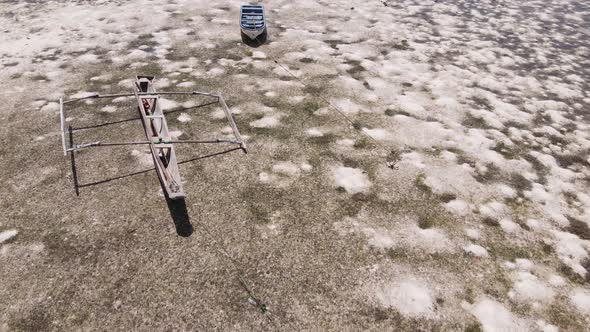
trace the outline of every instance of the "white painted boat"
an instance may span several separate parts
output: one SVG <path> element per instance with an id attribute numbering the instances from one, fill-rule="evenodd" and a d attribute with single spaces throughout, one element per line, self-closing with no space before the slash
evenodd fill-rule
<path id="1" fill-rule="evenodd" d="M 251 39 L 251 40 L 255 40 L 259 37 L 263 38 L 266 33 L 266 22 L 265 17 L 264 10 L 263 6 L 259 5 L 242 5 L 240 11 L 240 25 L 242 33 Z"/>

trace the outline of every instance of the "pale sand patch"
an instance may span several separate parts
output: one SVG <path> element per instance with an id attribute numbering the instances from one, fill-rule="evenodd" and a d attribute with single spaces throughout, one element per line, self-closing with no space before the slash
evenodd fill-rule
<path id="1" fill-rule="evenodd" d="M 472 240 L 479 240 L 481 237 L 479 230 L 472 228 L 467 228 L 463 231 L 465 231 L 466 236 Z"/>
<path id="2" fill-rule="evenodd" d="M 110 113 L 116 112 L 117 108 L 116 106 L 108 105 L 101 108 L 102 113 L 103 112 Z"/>
<path id="3" fill-rule="evenodd" d="M 84 63 L 95 63 L 99 62 L 98 56 L 94 54 L 88 53 L 86 54 L 81 55 L 75 58 L 77 59 L 77 60 Z"/>
<path id="4" fill-rule="evenodd" d="M 300 169 L 297 165 L 290 161 L 286 161 L 284 162 L 280 162 L 276 164 L 272 167 L 273 172 L 287 175 L 292 176 L 298 175 L 300 173 Z"/>
<path id="5" fill-rule="evenodd" d="M 185 113 L 181 113 L 178 117 L 177 120 L 182 123 L 186 123 L 191 121 L 192 119 L 189 115 Z"/>
<path id="6" fill-rule="evenodd" d="M 38 100 L 36 101 L 35 101 L 30 104 L 32 107 L 37 109 L 41 107 L 47 103 L 47 101 L 43 100 Z"/>
<path id="7" fill-rule="evenodd" d="M 484 298 L 477 302 L 471 309 L 472 314 L 479 320 L 483 327 L 484 331 L 523 331 L 527 329 L 525 324 L 501 303 L 489 298 Z"/>
<path id="8" fill-rule="evenodd" d="M 174 109 L 180 106 L 179 105 L 176 101 L 175 103 L 175 101 L 163 98 L 160 98 L 159 100 L 160 106 L 163 112 L 164 111 Z"/>
<path id="9" fill-rule="evenodd" d="M 481 246 L 474 244 L 469 244 L 463 247 L 464 251 L 474 256 L 479 257 L 488 257 L 488 253 L 486 249 Z"/>
<path id="10" fill-rule="evenodd" d="M 511 220 L 509 218 L 505 218 L 501 220 L 500 219 L 499 223 L 503 231 L 507 233 L 514 233 L 520 230 L 521 229 L 519 225 L 515 223 Z"/>
<path id="11" fill-rule="evenodd" d="M 271 128 L 276 127 L 280 125 L 279 117 L 275 115 L 270 115 L 272 116 L 267 116 L 255 121 L 251 122 L 250 121 L 250 126 L 256 128 Z"/>
<path id="12" fill-rule="evenodd" d="M 261 51 L 254 51 L 252 54 L 252 58 L 257 59 L 266 59 L 267 57 L 265 53 Z"/>
<path id="13" fill-rule="evenodd" d="M 470 213 L 471 209 L 468 203 L 464 201 L 459 199 L 455 199 L 448 202 L 444 204 L 445 208 L 454 214 L 458 216 L 465 216 Z"/>
<path id="14" fill-rule="evenodd" d="M 360 112 L 360 106 L 354 102 L 349 99 L 335 99 L 337 100 L 332 100 L 331 103 L 342 112 L 348 114 L 352 114 Z"/>
<path id="15" fill-rule="evenodd" d="M 313 137 L 320 137 L 324 136 L 324 133 L 318 128 L 310 128 L 305 131 L 305 132 L 308 136 Z"/>
<path id="16" fill-rule="evenodd" d="M 18 234 L 18 231 L 14 229 L 10 229 L 12 230 L 8 230 L 0 232 L 0 243 L 2 243 L 9 240 L 14 237 Z"/>
<path id="17" fill-rule="evenodd" d="M 133 157 L 137 159 L 140 163 L 141 164 L 146 166 L 151 165 L 153 166 L 153 158 L 151 152 L 147 151 L 132 150 L 130 153 Z"/>
<path id="18" fill-rule="evenodd" d="M 590 291 L 586 289 L 580 288 L 575 288 L 570 295 L 570 302 L 582 313 L 586 315 L 590 315 Z"/>
<path id="19" fill-rule="evenodd" d="M 312 165 L 309 164 L 304 162 L 305 163 L 301 163 L 300 166 L 299 166 L 301 170 L 305 172 L 309 172 L 312 171 L 313 168 Z"/>
<path id="20" fill-rule="evenodd" d="M 394 308 L 406 317 L 428 317 L 434 315 L 434 297 L 432 291 L 425 285 L 412 278 L 396 283 L 392 283 L 377 290 L 376 297 L 383 307 Z"/>
<path id="21" fill-rule="evenodd" d="M 385 141 L 388 140 L 392 140 L 394 137 L 391 133 L 386 130 L 381 128 L 377 128 L 373 129 L 363 128 L 362 131 L 374 139 L 379 140 Z"/>
<path id="22" fill-rule="evenodd" d="M 182 131 L 178 130 L 171 130 L 170 132 L 169 130 L 170 137 L 173 139 L 178 139 L 183 133 Z"/>
<path id="23" fill-rule="evenodd" d="M 43 112 L 48 112 L 59 111 L 60 107 L 58 103 L 52 102 L 50 102 L 48 103 L 40 109 Z"/>
<path id="24" fill-rule="evenodd" d="M 355 143 L 355 140 L 351 139 L 341 139 L 336 141 L 336 144 L 341 145 L 339 146 L 353 147 Z"/>
<path id="25" fill-rule="evenodd" d="M 196 84 L 193 82 L 187 81 L 189 82 L 184 82 L 177 84 L 177 87 L 184 88 L 190 88 L 195 86 Z"/>
<path id="26" fill-rule="evenodd" d="M 371 186 L 368 176 L 360 169 L 353 168 L 347 167 L 333 167 L 332 170 L 332 175 L 335 182 L 338 187 L 344 188 L 347 192 L 352 194 L 364 192 L 367 192 Z"/>
<path id="27" fill-rule="evenodd" d="M 509 296 L 521 302 L 533 302 L 537 301 L 542 302 L 548 302 L 553 298 L 555 294 L 553 290 L 531 273 L 526 271 L 519 271 L 514 274 L 512 278 L 514 283 L 511 291 L 509 292 Z"/>

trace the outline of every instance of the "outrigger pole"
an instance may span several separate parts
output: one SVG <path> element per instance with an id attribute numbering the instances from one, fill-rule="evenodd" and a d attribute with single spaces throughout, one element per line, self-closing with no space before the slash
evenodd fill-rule
<path id="1" fill-rule="evenodd" d="M 133 84 L 133 93 L 105 94 L 106 95 L 95 94 L 67 100 L 60 98 L 60 121 L 63 151 L 65 157 L 69 153 L 74 156 L 75 151 L 86 148 L 134 145 L 149 145 L 157 173 L 167 197 L 171 199 L 185 198 L 185 194 L 182 187 L 175 150 L 173 144 L 209 144 L 222 143 L 239 145 L 230 151 L 240 149 L 247 154 L 247 147 L 240 134 L 231 112 L 222 95 L 198 91 L 164 92 L 156 92 L 153 84 L 154 76 L 137 76 Z M 70 128 L 70 148 L 66 144 L 66 111 L 64 105 L 89 99 L 128 97 L 135 96 L 138 104 L 138 109 L 146 137 L 146 141 L 118 142 L 106 142 L 98 141 L 78 144 L 74 144 L 71 133 L 76 128 Z M 196 140 L 173 140 L 168 129 L 165 114 L 162 110 L 159 103 L 161 95 L 197 95 L 214 97 L 222 108 L 232 130 L 234 139 L 219 138 Z"/>
<path id="2" fill-rule="evenodd" d="M 70 99 L 62 102 L 65 104 L 90 99 L 111 98 L 124 97 L 130 97 L 136 95 L 133 93 L 108 94 L 100 95 L 102 94 L 94 93 L 96 94 L 91 94 L 83 97 Z M 209 93 L 198 91 L 184 91 L 176 92 L 172 91 L 170 92 L 159 92 L 158 95 L 198 95 L 209 96 L 219 98 L 220 94 Z M 143 93 L 138 93 L 138 95 L 149 95 L 152 93 L 145 93 L 141 92 Z"/>

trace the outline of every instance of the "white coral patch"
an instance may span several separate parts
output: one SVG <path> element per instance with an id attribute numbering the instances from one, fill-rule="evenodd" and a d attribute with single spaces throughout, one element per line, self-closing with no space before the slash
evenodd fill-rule
<path id="1" fill-rule="evenodd" d="M 233 131 L 232 127 L 228 126 L 225 126 L 220 130 L 222 134 L 227 135 L 232 134 L 233 132 Z"/>
<path id="2" fill-rule="evenodd" d="M 259 181 L 263 183 L 270 183 L 274 181 L 276 181 L 277 177 L 276 175 L 265 173 L 267 172 L 261 172 L 258 177 Z"/>
<path id="3" fill-rule="evenodd" d="M 481 236 L 479 230 L 472 228 L 466 228 L 465 231 L 465 235 L 466 233 L 467 237 L 473 240 L 479 240 Z"/>
<path id="4" fill-rule="evenodd" d="M 31 105 L 32 107 L 37 109 L 41 107 L 47 103 L 47 101 L 43 100 L 38 100 L 31 103 Z"/>
<path id="5" fill-rule="evenodd" d="M 588 246 L 587 242 L 581 239 L 577 236 L 571 233 L 552 230 L 551 232 L 555 239 L 555 248 L 558 255 L 562 262 L 563 262 L 570 267 L 581 276 L 585 276 L 587 272 L 583 266 L 579 263 L 588 257 L 588 251 L 587 253 Z"/>
<path id="6" fill-rule="evenodd" d="M 217 119 L 222 119 L 226 117 L 226 115 L 222 108 L 217 108 L 216 110 L 211 113 L 210 114 L 212 118 Z"/>
<path id="7" fill-rule="evenodd" d="M 18 231 L 13 229 L 9 230 L 0 232 L 0 243 L 2 243 L 14 237 L 18 234 Z"/>
<path id="8" fill-rule="evenodd" d="M 313 169 L 312 165 L 311 165 L 307 163 L 301 163 L 299 167 L 300 167 L 301 170 L 305 172 L 309 172 Z"/>
<path id="9" fill-rule="evenodd" d="M 185 113 L 181 113 L 178 117 L 177 120 L 182 123 L 186 123 L 191 121 L 192 119 L 189 115 Z"/>
<path id="10" fill-rule="evenodd" d="M 508 294 L 516 299 L 524 302 L 535 301 L 546 302 L 552 299 L 554 295 L 554 291 L 534 275 L 529 272 L 523 271 L 515 272 L 513 279 L 514 283 L 512 291 Z"/>
<path id="11" fill-rule="evenodd" d="M 251 122 L 250 121 L 250 126 L 256 128 L 271 128 L 276 127 L 280 124 L 279 117 L 275 115 L 270 115 L 272 116 L 267 116 L 255 121 Z"/>
<path id="12" fill-rule="evenodd" d="M 376 296 L 380 303 L 385 307 L 395 308 L 398 311 L 403 315 L 409 317 L 428 317 L 434 314 L 434 298 L 432 292 L 427 286 L 412 279 L 410 279 L 397 283 L 392 283 L 378 290 Z"/>
<path id="13" fill-rule="evenodd" d="M 392 247 L 395 243 L 393 239 L 387 231 L 383 230 L 375 229 L 370 227 L 366 227 L 361 230 L 369 238 L 368 243 L 371 246 L 380 249 L 388 249 Z"/>
<path id="14" fill-rule="evenodd" d="M 474 305 L 471 311 L 476 318 L 480 321 L 484 331 L 522 331 L 526 330 L 524 323 L 504 306 L 504 305 L 492 299 L 484 298 Z"/>
<path id="15" fill-rule="evenodd" d="M 572 292 L 570 296 L 570 302 L 582 313 L 586 315 L 590 315 L 590 291 L 586 289 L 580 288 L 575 288 Z"/>
<path id="16" fill-rule="evenodd" d="M 352 114 L 360 112 L 360 106 L 354 102 L 349 99 L 339 99 L 335 100 L 332 100 L 331 103 L 342 112 L 348 114 Z"/>
<path id="17" fill-rule="evenodd" d="M 559 328 L 556 326 L 548 323 L 542 320 L 538 320 L 536 323 L 540 330 L 540 331 L 545 332 L 559 332 Z"/>
<path id="18" fill-rule="evenodd" d="M 195 83 L 190 81 L 186 81 L 188 82 L 182 82 L 176 85 L 179 87 L 182 88 L 190 88 L 195 86 Z"/>
<path id="19" fill-rule="evenodd" d="M 76 59 L 81 62 L 88 63 L 97 63 L 99 60 L 97 55 L 89 53 L 88 53 L 77 57 Z"/>
<path id="20" fill-rule="evenodd" d="M 144 152 L 137 150 L 133 150 L 129 153 L 134 157 L 137 158 L 140 163 L 144 165 L 153 165 L 153 158 L 151 152 L 145 151 Z"/>
<path id="21" fill-rule="evenodd" d="M 504 216 L 505 215 L 507 211 L 507 206 L 502 203 L 496 201 L 492 201 L 480 207 L 479 210 L 482 216 L 484 217 L 491 218 L 497 220 Z"/>
<path id="22" fill-rule="evenodd" d="M 353 168 L 347 167 L 336 167 L 332 169 L 332 175 L 335 182 L 337 186 L 344 188 L 347 192 L 352 194 L 364 192 L 368 191 L 371 185 L 368 177 L 365 172 L 360 169 Z"/>
<path id="23" fill-rule="evenodd" d="M 407 163 L 419 169 L 422 169 L 426 167 L 423 156 L 420 153 L 416 152 L 408 152 L 410 153 L 406 153 L 402 154 L 402 162 Z"/>
<path id="24" fill-rule="evenodd" d="M 459 216 L 466 216 L 471 211 L 470 207 L 468 203 L 464 201 L 459 199 L 455 199 L 448 202 L 444 204 L 445 208 L 454 214 L 458 215 Z"/>
<path id="25" fill-rule="evenodd" d="M 336 143 L 337 144 L 341 146 L 350 147 L 354 146 L 355 142 L 353 139 L 339 139 L 341 140 L 337 140 Z"/>
<path id="26" fill-rule="evenodd" d="M 225 73 L 225 70 L 222 68 L 213 68 L 208 71 L 207 72 L 208 75 L 213 76 L 217 76 L 221 75 Z"/>
<path id="27" fill-rule="evenodd" d="M 147 52 L 137 49 L 135 49 L 126 56 L 131 59 L 142 59 L 147 58 L 149 54 Z"/>
<path id="28" fill-rule="evenodd" d="M 178 130 L 171 130 L 173 131 L 169 131 L 169 135 L 170 135 L 172 139 L 178 139 L 183 133 L 182 131 Z"/>
<path id="29" fill-rule="evenodd" d="M 499 221 L 500 226 L 503 230 L 504 232 L 509 233 L 513 233 L 518 231 L 519 229 L 520 231 L 520 226 L 511 220 L 507 218 L 506 218 Z"/>
<path id="30" fill-rule="evenodd" d="M 159 101 L 160 106 L 163 112 L 164 111 L 169 110 L 179 107 L 179 104 L 176 102 L 175 101 L 163 98 L 160 98 Z"/>
<path id="31" fill-rule="evenodd" d="M 291 96 L 287 98 L 287 101 L 291 104 L 297 104 L 301 102 L 305 99 L 305 96 Z"/>
<path id="32" fill-rule="evenodd" d="M 42 107 L 41 108 L 40 110 L 44 112 L 59 111 L 60 107 L 58 103 L 52 102 L 49 103 Z"/>
<path id="33" fill-rule="evenodd" d="M 311 137 L 320 137 L 324 136 L 324 133 L 318 128 L 310 128 L 306 130 L 306 134 Z"/>
<path id="34" fill-rule="evenodd" d="M 469 244 L 463 247 L 463 248 L 465 252 L 474 256 L 479 257 L 487 257 L 488 253 L 486 249 L 481 246 L 474 244 Z"/>
<path id="35" fill-rule="evenodd" d="M 121 103 L 132 99 L 132 97 L 128 97 L 122 96 L 124 97 L 118 97 L 113 99 L 112 102 L 115 103 Z"/>
<path id="36" fill-rule="evenodd" d="M 292 176 L 298 175 L 300 173 L 300 169 L 297 165 L 290 161 L 286 161 L 284 162 L 280 162 L 276 164 L 272 167 L 273 172 Z"/>
<path id="37" fill-rule="evenodd" d="M 102 113 L 103 112 L 110 113 L 116 112 L 117 109 L 116 106 L 108 105 L 101 108 Z"/>
<path id="38" fill-rule="evenodd" d="M 254 51 L 252 54 L 252 58 L 257 59 L 266 59 L 267 57 L 265 53 L 261 51 Z"/>
<path id="39" fill-rule="evenodd" d="M 389 140 L 393 139 L 393 135 L 389 132 L 386 130 L 381 128 L 377 128 L 373 129 L 363 128 L 362 131 L 374 139 L 379 140 Z"/>
<path id="40" fill-rule="evenodd" d="M 554 274 L 550 276 L 548 281 L 550 285 L 554 286 L 555 287 L 560 287 L 566 285 L 566 280 L 562 277 L 556 274 Z"/>

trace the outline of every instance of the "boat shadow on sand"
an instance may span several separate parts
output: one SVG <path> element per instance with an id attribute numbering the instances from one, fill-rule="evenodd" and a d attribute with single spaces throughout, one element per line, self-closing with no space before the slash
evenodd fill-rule
<path id="1" fill-rule="evenodd" d="M 183 237 L 188 237 L 192 235 L 193 231 L 193 227 L 191 223 L 187 208 L 185 199 L 183 198 L 173 200 L 166 197 L 166 202 L 175 226 L 177 234 Z"/>

